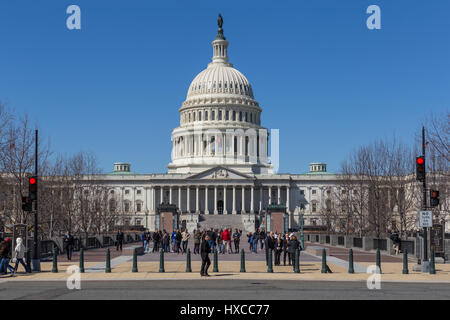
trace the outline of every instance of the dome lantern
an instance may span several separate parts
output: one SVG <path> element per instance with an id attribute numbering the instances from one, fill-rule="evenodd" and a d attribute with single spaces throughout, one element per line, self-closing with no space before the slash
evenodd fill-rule
<path id="1" fill-rule="evenodd" d="M 225 37 L 223 33 L 222 24 L 223 26 L 223 20 L 221 15 L 219 13 L 218 24 L 218 28 L 219 26 L 218 33 L 216 39 L 212 42 L 213 50 L 213 57 L 212 59 L 213 63 L 219 63 L 228 64 L 228 60 L 227 49 L 229 43 L 227 42 Z"/>

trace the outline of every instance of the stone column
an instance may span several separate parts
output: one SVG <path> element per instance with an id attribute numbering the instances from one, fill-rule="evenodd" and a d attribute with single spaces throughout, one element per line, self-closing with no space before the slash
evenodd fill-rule
<path id="1" fill-rule="evenodd" d="M 260 193 L 259 208 L 259 212 L 263 211 L 262 210 L 263 196 L 263 187 L 261 184 L 260 189 Z"/>
<path id="2" fill-rule="evenodd" d="M 236 200 L 235 202 L 236 198 L 236 187 L 237 186 L 233 185 L 233 190 L 232 205 L 232 214 L 236 214 Z"/>
<path id="3" fill-rule="evenodd" d="M 164 190 L 163 186 L 161 186 L 160 191 L 160 203 L 162 203 L 164 198 L 163 195 L 164 197 L 163 192 L 163 188 Z"/>
<path id="4" fill-rule="evenodd" d="M 281 204 L 281 188 L 282 187 L 278 186 L 277 191 L 277 203 L 278 205 Z"/>
<path id="5" fill-rule="evenodd" d="M 245 186 L 242 186 L 242 204 L 241 213 L 245 213 Z"/>
<path id="6" fill-rule="evenodd" d="M 190 188 L 188 184 L 187 189 L 187 209 L 186 209 L 189 214 L 190 211 Z"/>
<path id="7" fill-rule="evenodd" d="M 169 188 L 169 204 L 172 204 L 172 189 L 173 189 L 171 185 Z"/>
<path id="8" fill-rule="evenodd" d="M 178 206 L 180 211 L 182 211 L 181 198 L 181 186 L 179 186 L 178 189 Z"/>
<path id="9" fill-rule="evenodd" d="M 270 185 L 268 188 L 268 196 L 269 194 L 268 200 L 268 204 L 271 205 L 272 203 L 272 188 Z"/>
<path id="10" fill-rule="evenodd" d="M 224 189 L 224 201 L 223 199 L 224 203 L 223 214 L 228 214 L 227 207 L 227 199 L 226 194 L 227 190 L 227 186 L 225 184 Z"/>
<path id="11" fill-rule="evenodd" d="M 145 187 L 145 210 L 148 212 L 150 212 L 150 191 L 149 187 Z"/>
<path id="12" fill-rule="evenodd" d="M 133 200 L 132 205 L 132 213 L 134 214 L 136 211 L 136 198 L 135 200 L 136 194 L 136 187 L 133 187 L 132 190 L 133 193 L 132 202 Z"/>
<path id="13" fill-rule="evenodd" d="M 205 214 L 209 214 L 208 205 L 208 187 L 206 184 L 205 189 Z"/>
<path id="14" fill-rule="evenodd" d="M 251 200 L 250 213 L 253 214 L 254 212 L 254 187 L 252 184 L 251 189 Z"/>
<path id="15" fill-rule="evenodd" d="M 289 199 L 290 197 L 290 186 L 287 186 L 287 196 L 286 201 L 287 213 L 290 213 L 289 207 L 290 203 Z"/>
<path id="16" fill-rule="evenodd" d="M 151 212 L 154 213 L 155 213 L 156 209 L 156 190 L 154 186 L 152 186 L 151 189 Z"/>
<path id="17" fill-rule="evenodd" d="M 194 212 L 199 213 L 200 209 L 199 211 L 199 186 L 196 186 L 196 211 Z"/>

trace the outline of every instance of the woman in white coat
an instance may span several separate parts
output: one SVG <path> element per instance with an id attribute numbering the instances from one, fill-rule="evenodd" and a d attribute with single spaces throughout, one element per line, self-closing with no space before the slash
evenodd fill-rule
<path id="1" fill-rule="evenodd" d="M 15 265 L 14 269 L 16 273 L 18 268 L 19 263 L 19 261 L 27 272 L 27 267 L 23 259 L 25 254 L 25 247 L 23 243 L 23 239 L 19 237 L 16 240 L 16 246 L 14 251 Z"/>

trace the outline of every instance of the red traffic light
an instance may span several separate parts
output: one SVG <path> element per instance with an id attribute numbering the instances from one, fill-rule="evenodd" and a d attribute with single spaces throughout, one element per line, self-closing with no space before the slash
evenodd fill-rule
<path id="1" fill-rule="evenodd" d="M 32 177 L 29 179 L 29 183 L 32 185 L 36 184 L 36 178 Z"/>
<path id="2" fill-rule="evenodd" d="M 423 157 L 417 157 L 417 158 L 416 162 L 417 160 L 417 164 L 421 165 L 422 163 L 423 165 L 424 161 Z"/>

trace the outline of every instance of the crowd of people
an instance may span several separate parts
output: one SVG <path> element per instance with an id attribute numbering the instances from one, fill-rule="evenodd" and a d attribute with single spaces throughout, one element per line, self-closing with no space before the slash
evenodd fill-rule
<path id="1" fill-rule="evenodd" d="M 193 254 L 200 254 L 200 249 L 201 243 L 208 235 L 208 243 L 213 253 L 216 249 L 218 253 L 225 254 L 239 253 L 240 247 L 240 239 L 242 234 L 241 230 L 235 229 L 233 232 L 230 228 L 218 229 L 211 228 L 207 230 L 194 230 L 191 236 L 187 229 L 174 229 L 171 234 L 165 230 L 160 230 L 153 232 L 149 232 L 147 229 L 141 236 L 142 243 L 145 252 L 159 252 L 160 248 L 165 252 L 179 253 L 183 254 L 187 253 L 188 243 L 192 239 L 194 246 Z M 118 240 L 119 235 L 115 236 Z"/>

